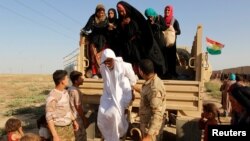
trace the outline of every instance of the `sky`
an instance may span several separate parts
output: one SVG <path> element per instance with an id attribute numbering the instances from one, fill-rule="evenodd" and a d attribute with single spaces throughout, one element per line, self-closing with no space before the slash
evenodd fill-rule
<path id="1" fill-rule="evenodd" d="M 45 74 L 50 74 L 59 69 L 63 69 L 63 57 L 79 47 L 79 33 L 82 27 L 84 27 L 89 17 L 95 12 L 95 8 L 97 4 L 101 3 L 105 5 L 106 11 L 110 8 L 116 8 L 117 0 L 0 0 L 0 74 L 7 73 Z M 203 26 L 203 35 L 202 39 L 203 51 L 206 52 L 206 43 L 205 38 L 208 37 L 225 44 L 221 55 L 209 55 L 209 61 L 213 70 L 218 70 L 228 68 L 243 66 L 249 66 L 250 62 L 247 58 L 250 50 L 249 47 L 250 20 L 249 16 L 250 12 L 250 1 L 246 0 L 228 1 L 230 0 L 190 0 L 186 1 L 176 0 L 127 0 L 127 2 L 143 13 L 145 9 L 150 7 L 156 10 L 158 14 L 163 15 L 165 6 L 171 4 L 174 8 L 174 15 L 180 24 L 181 32 L 177 40 L 177 46 L 192 46 L 193 41 L 197 26 L 200 24 Z"/>

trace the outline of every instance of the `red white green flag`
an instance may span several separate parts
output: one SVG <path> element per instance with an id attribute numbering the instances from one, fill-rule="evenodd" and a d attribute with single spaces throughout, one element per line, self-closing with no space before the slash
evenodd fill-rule
<path id="1" fill-rule="evenodd" d="M 217 55 L 221 54 L 221 51 L 224 46 L 224 44 L 218 42 L 211 39 L 207 37 L 206 36 L 207 51 L 209 54 L 213 55 Z"/>

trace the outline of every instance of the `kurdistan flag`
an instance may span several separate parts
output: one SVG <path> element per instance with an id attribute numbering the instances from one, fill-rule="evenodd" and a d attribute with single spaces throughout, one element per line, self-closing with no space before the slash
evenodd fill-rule
<path id="1" fill-rule="evenodd" d="M 213 55 L 217 55 L 221 54 L 221 50 L 224 46 L 224 44 L 218 42 L 210 39 L 211 38 L 206 37 L 207 51 L 209 54 Z"/>

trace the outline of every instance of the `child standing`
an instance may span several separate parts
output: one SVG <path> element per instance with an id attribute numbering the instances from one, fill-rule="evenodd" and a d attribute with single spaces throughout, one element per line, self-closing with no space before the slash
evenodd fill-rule
<path id="1" fill-rule="evenodd" d="M 41 141 L 50 141 L 51 139 L 51 134 L 49 130 L 48 131 L 48 126 L 45 115 L 42 115 L 37 121 L 37 126 L 39 130 L 39 136 L 41 137 Z"/>
<path id="2" fill-rule="evenodd" d="M 77 131 L 78 129 L 78 124 L 76 121 L 76 119 L 73 114 L 71 109 L 69 100 L 69 96 L 68 91 L 64 89 L 68 86 L 68 81 L 67 72 L 64 70 L 56 70 L 53 74 L 53 78 L 55 85 L 55 89 L 51 90 L 46 100 L 46 108 L 45 106 L 46 112 L 46 118 L 48 125 L 49 128 L 53 137 L 53 141 L 75 141 L 74 130 Z"/>
<path id="3" fill-rule="evenodd" d="M 208 126 L 211 125 L 217 125 L 219 120 L 220 123 L 219 115 L 219 111 L 215 104 L 211 103 L 208 103 L 203 105 L 203 113 L 201 115 L 201 119 L 199 121 L 199 125 L 200 129 L 203 129 L 204 131 L 204 141 L 208 141 Z M 217 122 L 216 117 L 218 117 L 218 121 Z"/>
<path id="4" fill-rule="evenodd" d="M 7 140 L 10 141 L 16 141 L 20 140 L 20 139 L 24 134 L 22 129 L 21 122 L 19 119 L 13 118 L 9 118 L 11 119 L 8 119 L 5 125 L 5 129 L 7 133 Z"/>
<path id="5" fill-rule="evenodd" d="M 88 125 L 88 121 L 84 114 L 84 112 L 82 100 L 82 94 L 80 90 L 79 91 L 79 86 L 83 84 L 83 82 L 82 73 L 78 71 L 72 71 L 70 74 L 70 78 L 72 82 L 72 86 L 70 88 L 69 86 L 68 92 L 70 96 L 70 102 L 73 112 L 73 113 L 76 118 L 77 124 L 78 122 L 79 127 L 78 131 L 75 132 L 76 140 L 77 141 L 87 141 L 86 129 Z"/>

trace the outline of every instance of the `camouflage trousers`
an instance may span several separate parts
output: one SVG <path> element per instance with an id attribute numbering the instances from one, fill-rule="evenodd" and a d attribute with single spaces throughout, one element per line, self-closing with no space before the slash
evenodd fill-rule
<path id="1" fill-rule="evenodd" d="M 66 126 L 55 126 L 55 130 L 56 130 L 58 135 L 61 140 L 62 141 L 75 141 L 75 138 L 73 126 L 71 123 L 70 125 Z"/>

